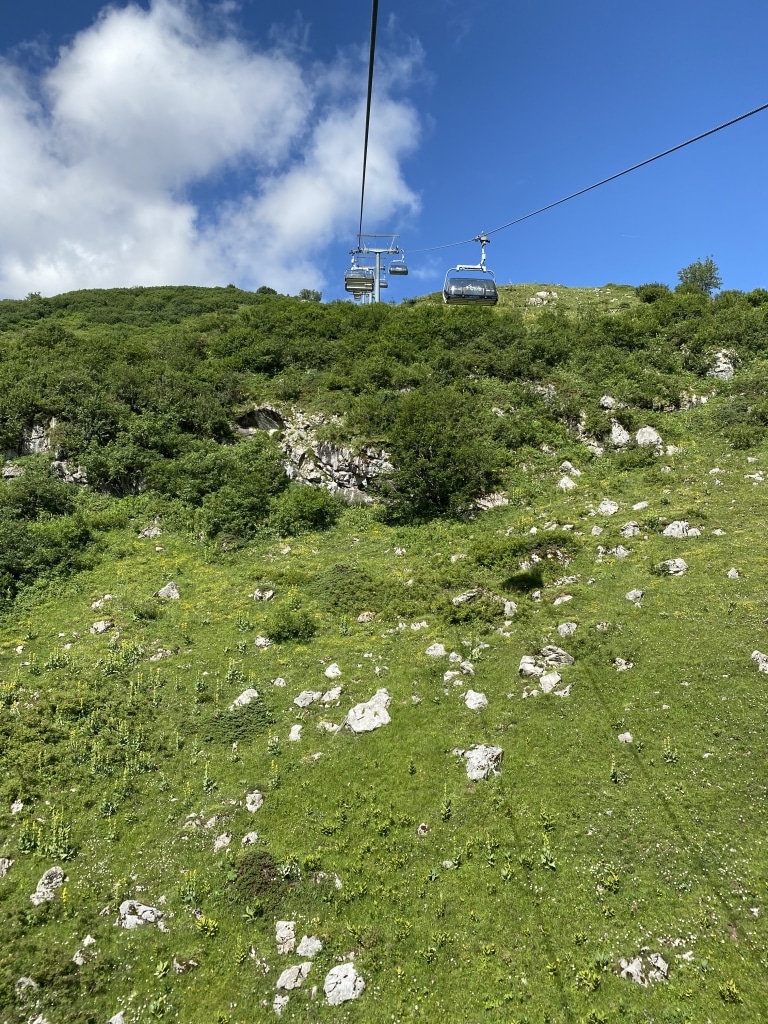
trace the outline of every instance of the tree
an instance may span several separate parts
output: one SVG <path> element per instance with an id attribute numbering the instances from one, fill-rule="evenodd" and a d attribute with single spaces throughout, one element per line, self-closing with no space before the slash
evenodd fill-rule
<path id="1" fill-rule="evenodd" d="M 301 301 L 310 302 L 322 302 L 322 293 L 317 290 L 304 288 L 300 290 L 298 297 Z"/>
<path id="2" fill-rule="evenodd" d="M 706 260 L 698 260 L 678 271 L 679 287 L 688 285 L 692 285 L 710 296 L 714 290 L 720 289 L 722 285 L 722 279 L 712 256 L 708 256 Z"/>

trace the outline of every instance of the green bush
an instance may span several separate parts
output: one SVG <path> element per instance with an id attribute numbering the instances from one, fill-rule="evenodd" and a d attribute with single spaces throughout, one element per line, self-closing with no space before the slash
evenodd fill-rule
<path id="1" fill-rule="evenodd" d="M 651 304 L 670 295 L 671 291 L 668 285 L 657 282 L 653 282 L 637 286 L 635 290 L 637 295 L 641 302 Z"/>
<path id="2" fill-rule="evenodd" d="M 294 609 L 287 607 L 279 607 L 272 613 L 267 627 L 270 638 L 278 642 L 286 642 L 294 640 L 306 640 L 314 636 L 317 630 L 316 622 L 309 612 L 303 609 Z"/>
<path id="3" fill-rule="evenodd" d="M 277 498 L 273 506 L 270 518 L 270 524 L 279 534 L 295 536 L 304 532 L 325 530 L 334 525 L 343 511 L 344 505 L 340 498 L 333 495 L 325 489 L 299 485 L 295 485 L 290 487 Z"/>

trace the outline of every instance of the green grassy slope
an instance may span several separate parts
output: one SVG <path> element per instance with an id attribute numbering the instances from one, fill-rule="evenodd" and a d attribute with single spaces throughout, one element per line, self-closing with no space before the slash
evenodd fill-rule
<path id="1" fill-rule="evenodd" d="M 766 801 L 766 691 L 751 653 L 768 649 L 765 523 L 768 450 L 759 415 L 764 362 L 763 306 L 708 307 L 692 327 L 680 301 L 659 334 L 688 353 L 685 365 L 665 352 L 644 360 L 638 319 L 650 311 L 628 299 L 626 311 L 526 311 L 530 324 L 508 348 L 530 349 L 533 380 L 558 399 L 525 398 L 524 377 L 493 372 L 510 354 L 501 343 L 480 363 L 489 318 L 437 309 L 428 333 L 417 311 L 339 310 L 338 317 L 380 317 L 362 350 L 320 309 L 316 332 L 336 335 L 336 363 L 311 365 L 299 343 L 322 351 L 304 308 L 286 303 L 271 326 L 207 325 L 207 337 L 239 375 L 221 408 L 244 408 L 255 398 L 354 414 L 358 437 L 390 429 L 381 418 L 366 428 L 357 398 L 394 392 L 397 380 L 372 388 L 372 346 L 391 367 L 446 364 L 435 338 L 462 331 L 451 379 L 470 381 L 479 409 L 502 408 L 500 479 L 510 503 L 487 512 L 393 524 L 379 506 L 348 509 L 325 531 L 282 536 L 265 522 L 248 538 L 202 538 L 195 501 L 150 488 L 136 495 L 77 494 L 74 505 L 36 513 L 35 528 L 79 516 L 91 533 L 80 563 L 21 587 L 0 625 L 0 855 L 14 862 L 0 882 L 0 1021 L 102 1022 L 123 1009 L 126 1021 L 253 1022 L 273 1019 L 277 977 L 304 957 L 276 952 L 275 921 L 288 920 L 324 944 L 301 988 L 290 992 L 281 1019 L 312 1022 L 438 1020 L 446 1024 L 757 1021 L 768 1007 L 764 904 L 768 867 L 761 817 Z M 619 413 L 633 429 L 651 423 L 678 452 L 654 456 L 636 447 L 595 457 L 575 438 L 573 409 L 584 408 L 600 428 L 598 399 L 607 389 L 628 403 Z M 576 659 L 560 672 L 570 695 L 536 694 L 517 666 L 547 644 L 558 644 Z M 325 730 L 384 686 L 392 722 L 369 734 Z M 367 985 L 359 1000 L 327 1006 L 322 983 L 332 966 L 352 961 Z M 642 988 L 619 976 L 619 960 L 659 952 L 669 966 L 669 979 Z M 504 750 L 500 775 L 472 783 L 456 750 L 495 745 Z M 146 327 L 142 346 L 161 338 L 185 374 L 194 359 L 177 355 L 202 326 L 192 318 L 178 328 Z M 706 361 L 729 332 L 742 363 L 731 384 L 706 378 Z M 119 904 L 130 898 L 158 908 L 167 931 L 150 924 L 128 931 L 115 926 Z M 45 870 L 56 865 L 68 876 L 53 900 L 35 908 L 28 898 Z M 93 350 L 98 336 L 71 309 L 68 329 L 82 350 Z M 294 356 L 268 372 L 245 364 L 277 350 L 277 335 Z M 544 334 L 570 340 L 569 355 L 541 363 Z M 683 390 L 709 393 L 709 402 L 684 412 L 668 401 Z M 294 697 L 342 685 L 339 699 L 298 708 Z M 345 359 L 363 386 L 355 395 L 333 384 Z M 702 531 L 699 537 L 664 537 L 664 525 L 681 518 Z M 256 638 L 287 634 L 310 620 L 316 633 L 260 647 Z M 564 457 L 582 471 L 572 491 L 559 489 Z M 659 573 L 659 563 L 682 556 L 689 568 L 679 579 Z M 6 347 L 40 344 L 17 325 L 9 328 Z M 406 328 L 426 339 L 415 354 L 396 347 Z M 462 698 L 470 688 L 487 696 L 487 708 L 471 712 Z M 249 686 L 260 695 L 248 708 L 227 708 Z M 181 590 L 178 601 L 151 596 L 172 579 Z M 222 367 L 209 356 L 196 378 L 210 382 Z M 158 515 L 163 533 L 154 540 L 137 536 Z M 250 814 L 244 798 L 257 789 L 265 804 Z M 81 966 L 72 961 L 87 935 L 94 937 Z M 614 516 L 595 511 L 605 497 L 620 505 Z M 275 590 L 269 603 L 250 598 L 256 588 Z M 281 399 L 289 370 L 298 393 Z M 113 325 L 127 343 L 139 328 Z M 446 646 L 443 658 L 426 655 L 434 642 Z M 621 369 L 605 378 L 611 350 Z M 186 453 L 162 455 L 166 471 Z M 102 635 L 89 631 L 102 618 L 112 623 Z M 620 529 L 632 520 L 640 532 L 625 538 Z M 638 605 L 624 596 L 635 588 L 645 592 Z M 173 961 L 198 964 L 178 974 Z M 505 432 L 526 422 L 529 434 Z"/>

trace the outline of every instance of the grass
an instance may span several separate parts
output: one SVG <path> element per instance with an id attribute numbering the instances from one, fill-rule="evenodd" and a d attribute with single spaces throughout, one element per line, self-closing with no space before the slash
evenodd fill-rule
<path id="1" fill-rule="evenodd" d="M 768 1006 L 764 903 L 768 858 L 758 820 L 766 801 L 766 691 L 749 654 L 766 645 L 766 561 L 760 539 L 766 492 L 744 476 L 765 465 L 767 451 L 735 452 L 723 448 L 701 409 L 674 417 L 683 452 L 646 467 L 622 469 L 616 455 L 589 461 L 574 450 L 540 457 L 518 502 L 467 521 L 392 529 L 369 510 L 350 509 L 331 530 L 282 540 L 265 537 L 223 553 L 172 527 L 156 542 L 136 538 L 147 516 L 106 533 L 100 564 L 67 580 L 30 591 L 2 626 L 3 777 L 0 786 L 0 854 L 16 862 L 0 884 L 4 945 L 0 958 L 0 1021 L 103 1021 L 122 1008 L 128 1021 L 255 1022 L 270 1018 L 278 973 L 299 959 L 275 953 L 275 920 L 296 920 L 296 935 L 317 935 L 324 943 L 302 988 L 290 994 L 284 1020 L 388 1022 L 430 1019 L 448 1024 L 613 1021 L 649 1022 L 756 1021 Z M 572 563 L 546 562 L 541 602 L 503 589 L 509 566 L 474 557 L 489 539 L 553 524 L 573 526 Z M 518 661 L 549 643 L 560 644 L 577 658 L 562 674 L 572 696 L 523 697 Z M 390 725 L 365 736 L 319 730 L 384 685 L 392 696 Z M 351 954 L 368 987 L 358 1001 L 328 1008 L 321 994 L 326 972 Z M 670 980 L 642 989 L 618 976 L 618 962 L 648 947 L 670 962 Z M 471 784 L 455 751 L 481 742 L 505 749 L 501 776 Z M 257 648 L 278 609 L 313 617 L 316 636 Z M 168 930 L 115 928 L 118 904 L 129 896 L 163 908 Z M 299 691 L 331 688 L 323 670 L 332 660 L 342 667 L 340 706 L 296 708 Z M 34 909 L 28 898 L 44 870 L 60 862 L 69 876 L 53 902 Z M 475 675 L 444 684 L 448 661 L 424 654 L 436 640 L 473 662 Z M 677 517 L 703 528 L 703 537 L 679 541 L 661 536 L 664 523 Z M 565 453 L 585 472 L 568 496 L 556 489 Z M 680 579 L 655 576 L 653 565 L 682 555 L 690 568 Z M 247 685 L 259 690 L 260 701 L 235 715 L 226 708 Z M 460 696 L 469 686 L 488 695 L 488 709 L 471 713 Z M 173 578 L 181 600 L 153 603 L 150 595 Z M 494 595 L 516 598 L 520 609 L 509 626 Z M 604 496 L 621 503 L 612 519 L 590 514 Z M 456 608 L 450 598 L 474 586 L 487 597 Z M 94 958 L 80 968 L 71 959 L 90 933 Z M 266 797 L 260 812 L 248 814 L 243 798 L 258 788 Z M 39 985 L 24 1003 L 14 988 L 23 975 Z M 596 554 L 622 541 L 632 552 L 625 560 Z M 96 637 L 88 627 L 108 614 L 116 628 Z M 579 624 L 575 635 L 561 641 L 555 627 L 565 620 Z M 248 598 L 259 585 L 277 592 L 270 604 Z M 641 534 L 625 541 L 618 530 L 636 518 Z M 646 591 L 639 609 L 623 597 L 633 587 Z M 214 839 L 229 830 L 231 846 L 214 855 Z M 113 593 L 108 608 L 92 612 L 91 601 Z M 173 957 L 200 965 L 177 975 Z M 240 847 L 241 837 L 256 829 L 257 847 Z M 287 740 L 294 723 L 304 725 L 300 743 Z M 616 673 L 616 657 L 634 662 L 632 670 Z M 364 610 L 377 612 L 373 623 L 356 621 Z M 723 467 L 721 488 L 708 473 Z"/>

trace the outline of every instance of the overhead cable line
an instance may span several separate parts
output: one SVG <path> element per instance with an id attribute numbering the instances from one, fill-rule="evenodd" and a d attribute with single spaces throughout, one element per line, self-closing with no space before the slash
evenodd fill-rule
<path id="1" fill-rule="evenodd" d="M 558 200 L 484 233 L 486 236 L 500 232 L 585 194 L 599 187 L 641 168 L 767 109 L 768 102 L 726 122 L 612 175 Z M 475 237 L 461 241 L 420 249 L 411 249 L 410 252 L 426 252 L 466 244 L 477 240 Z"/>
<path id="2" fill-rule="evenodd" d="M 367 160 L 372 96 L 376 37 L 378 10 L 378 0 L 372 0 L 372 15 L 370 45 L 367 98 L 363 163 L 359 229 L 358 236 L 362 236 Z"/>

